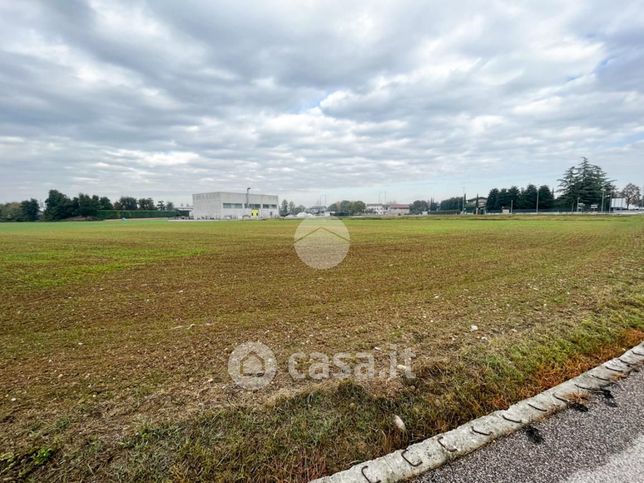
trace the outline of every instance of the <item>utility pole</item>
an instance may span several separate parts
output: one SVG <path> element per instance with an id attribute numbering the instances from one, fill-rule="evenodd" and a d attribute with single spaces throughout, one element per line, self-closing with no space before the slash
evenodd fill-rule
<path id="1" fill-rule="evenodd" d="M 537 189 L 537 193 L 536 206 L 536 214 L 540 213 L 539 212 L 539 189 Z"/>
<path id="2" fill-rule="evenodd" d="M 465 209 L 466 201 L 466 196 L 465 187 L 463 187 L 463 208 L 462 213 L 465 214 L 466 212 L 466 207 Z"/>
<path id="3" fill-rule="evenodd" d="M 251 189 L 251 187 L 247 187 L 246 192 L 246 207 L 248 211 L 250 209 L 249 198 L 249 193 Z M 250 210 L 249 213 L 250 215 Z"/>
<path id="4" fill-rule="evenodd" d="M 600 212 L 602 215 L 604 211 L 605 195 L 605 189 L 603 189 L 602 192 L 602 198 Z"/>

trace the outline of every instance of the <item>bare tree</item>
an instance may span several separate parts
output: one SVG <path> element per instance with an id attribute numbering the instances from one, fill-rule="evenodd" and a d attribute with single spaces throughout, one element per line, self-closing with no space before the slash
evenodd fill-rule
<path id="1" fill-rule="evenodd" d="M 640 188 L 632 183 L 628 183 L 621 192 L 621 196 L 625 199 L 627 206 L 627 210 L 632 205 L 638 205 L 641 200 L 641 193 Z"/>

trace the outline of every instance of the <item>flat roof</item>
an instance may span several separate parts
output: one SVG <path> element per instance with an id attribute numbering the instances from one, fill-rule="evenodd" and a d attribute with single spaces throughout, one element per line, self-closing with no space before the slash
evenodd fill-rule
<path id="1" fill-rule="evenodd" d="M 235 192 L 217 191 L 213 191 L 211 192 L 192 193 L 194 194 L 192 195 L 203 194 L 222 194 L 237 195 L 241 195 L 246 196 L 246 192 Z M 279 196 L 274 194 L 269 194 L 259 193 L 249 192 L 248 194 L 252 196 L 252 195 L 259 196 Z"/>

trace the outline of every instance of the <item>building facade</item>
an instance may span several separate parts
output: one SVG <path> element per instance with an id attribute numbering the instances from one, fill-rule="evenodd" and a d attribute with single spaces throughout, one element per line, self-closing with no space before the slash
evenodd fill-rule
<path id="1" fill-rule="evenodd" d="M 273 195 L 220 192 L 205 193 L 193 194 L 193 205 L 192 216 L 194 220 L 213 219 L 240 219 L 245 217 L 256 218 L 271 218 L 279 216 L 278 199 L 278 195 Z"/>
<path id="2" fill-rule="evenodd" d="M 385 215 L 387 206 L 381 203 L 367 203 L 366 206 L 366 213 L 370 214 L 381 215 Z"/>
<path id="3" fill-rule="evenodd" d="M 410 204 L 404 204 L 394 203 L 388 205 L 386 212 L 387 215 L 399 216 L 402 215 L 408 215 L 410 212 Z"/>

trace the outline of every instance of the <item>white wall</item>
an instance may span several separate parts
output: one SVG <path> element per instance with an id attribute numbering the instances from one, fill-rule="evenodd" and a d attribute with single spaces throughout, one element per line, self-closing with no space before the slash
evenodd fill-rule
<path id="1" fill-rule="evenodd" d="M 192 215 L 194 219 L 212 219 L 241 218 L 244 216 L 250 216 L 251 208 L 245 208 L 247 198 L 245 193 L 212 192 L 208 193 L 193 194 L 193 211 Z M 275 217 L 279 216 L 279 204 L 277 195 L 271 195 L 255 194 L 251 193 L 248 197 L 248 201 L 250 205 L 262 205 L 259 209 L 259 217 L 264 218 Z M 233 205 L 231 208 L 226 205 Z"/>

